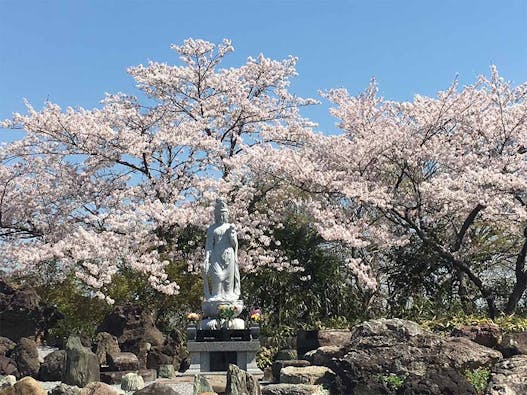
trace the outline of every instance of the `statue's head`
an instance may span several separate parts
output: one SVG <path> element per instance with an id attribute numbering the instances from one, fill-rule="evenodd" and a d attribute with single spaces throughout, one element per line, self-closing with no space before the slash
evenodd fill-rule
<path id="1" fill-rule="evenodd" d="M 216 201 L 215 208 L 214 212 L 215 222 L 219 224 L 226 223 L 228 222 L 228 215 L 229 213 L 227 205 L 222 199 L 218 198 Z"/>

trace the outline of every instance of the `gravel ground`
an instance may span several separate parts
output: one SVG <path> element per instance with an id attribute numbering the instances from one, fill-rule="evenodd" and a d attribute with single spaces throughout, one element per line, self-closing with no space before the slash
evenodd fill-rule
<path id="1" fill-rule="evenodd" d="M 181 395 L 193 395 L 193 383 L 188 383 L 182 382 L 184 383 L 173 383 L 167 384 L 175 390 Z M 46 382 L 38 381 L 46 391 L 50 391 L 62 382 Z M 135 392 L 130 392 L 122 391 L 119 384 L 115 385 L 110 385 L 122 394 L 130 395 Z M 146 386 L 154 382 L 148 382 L 144 384 Z"/>

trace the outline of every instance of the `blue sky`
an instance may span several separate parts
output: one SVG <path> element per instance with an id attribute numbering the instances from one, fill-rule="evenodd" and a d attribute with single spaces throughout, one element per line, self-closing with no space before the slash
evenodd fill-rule
<path id="1" fill-rule="evenodd" d="M 283 58 L 291 54 L 299 57 L 298 76 L 292 83 L 291 90 L 301 96 L 318 97 L 318 91 L 343 86 L 355 94 L 366 88 L 371 77 L 377 78 L 382 96 L 395 100 L 410 100 L 414 94 L 434 95 L 438 90 L 445 89 L 459 73 L 461 83 L 472 83 L 478 74 L 488 73 L 490 64 L 496 64 L 502 75 L 515 83 L 527 82 L 527 0 L 477 1 L 450 0 L 432 1 L 313 1 L 309 0 L 255 1 L 144 1 L 135 0 L 49 1 L 0 0 L 0 119 L 9 118 L 13 112 L 24 112 L 23 98 L 27 98 L 37 109 L 48 99 L 62 106 L 96 107 L 106 92 L 136 93 L 133 80 L 125 71 L 127 67 L 153 60 L 177 63 L 177 55 L 168 47 L 173 43 L 180 43 L 189 36 L 217 42 L 224 38 L 231 38 L 236 52 L 228 57 L 227 67 L 241 65 L 247 57 L 263 53 L 272 58 Z M 320 129 L 332 133 L 335 121 L 328 113 L 328 102 L 303 113 L 320 124 Z M 0 141 L 10 140 L 9 132 L 1 131 Z"/>

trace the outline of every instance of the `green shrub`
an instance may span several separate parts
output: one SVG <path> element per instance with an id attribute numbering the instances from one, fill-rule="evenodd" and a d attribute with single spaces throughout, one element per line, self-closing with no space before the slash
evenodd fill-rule
<path id="1" fill-rule="evenodd" d="M 486 368 L 480 368 L 472 370 L 465 370 L 464 375 L 467 379 L 472 385 L 477 393 L 478 394 L 483 394 L 488 384 L 490 377 L 490 370 Z"/>
<path id="2" fill-rule="evenodd" d="M 500 316 L 493 320 L 484 316 L 472 315 L 461 315 L 440 317 L 432 319 L 417 321 L 424 327 L 435 332 L 449 333 L 454 328 L 466 325 L 495 324 L 498 326 L 503 333 L 510 333 L 526 331 L 527 329 L 527 317 L 523 317 L 512 315 L 508 315 Z"/>
<path id="3" fill-rule="evenodd" d="M 381 382 L 385 384 L 389 390 L 395 392 L 401 388 L 405 382 L 408 376 L 408 374 L 400 374 L 388 373 L 390 374 L 382 375 L 383 374 L 377 375 L 377 379 Z"/>
<path id="4" fill-rule="evenodd" d="M 266 367 L 270 367 L 272 364 L 277 351 L 270 348 L 265 347 L 261 347 L 256 356 L 256 363 L 258 367 L 263 371 Z"/>
<path id="5" fill-rule="evenodd" d="M 181 292 L 177 295 L 167 295 L 153 289 L 148 282 L 147 276 L 124 267 L 113 277 L 112 282 L 102 291 L 115 301 L 115 305 L 123 305 L 127 303 L 132 303 L 143 306 L 154 313 L 158 327 L 167 333 L 174 329 L 184 329 L 186 313 L 190 311 L 200 311 L 202 288 L 201 276 L 189 273 L 184 262 L 179 261 L 169 264 L 166 268 L 169 280 L 178 282 Z M 60 279 L 37 287 L 37 292 L 45 302 L 55 305 L 65 315 L 65 319 L 59 322 L 57 326 L 51 329 L 47 338 L 48 342 L 53 343 L 60 342 L 71 334 L 76 334 L 91 338 L 95 336 L 97 326 L 101 324 L 105 316 L 112 310 L 113 306 L 99 299 L 92 297 L 93 292 L 82 284 L 72 273 Z"/>

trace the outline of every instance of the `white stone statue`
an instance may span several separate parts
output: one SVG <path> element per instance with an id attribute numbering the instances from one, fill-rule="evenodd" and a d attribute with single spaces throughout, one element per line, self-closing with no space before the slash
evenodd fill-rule
<path id="1" fill-rule="evenodd" d="M 228 223 L 228 209 L 226 203 L 220 199 L 217 198 L 215 208 L 215 223 L 208 228 L 206 240 L 205 253 L 205 260 L 203 269 L 204 283 L 204 292 L 205 300 L 210 301 L 238 301 L 240 294 L 240 278 L 237 254 L 238 254 L 238 243 L 235 225 Z"/>
<path id="2" fill-rule="evenodd" d="M 205 258 L 203 266 L 204 296 L 205 301 L 201 304 L 205 319 L 201 321 L 201 328 L 216 329 L 225 326 L 231 329 L 244 329 L 244 321 L 236 317 L 240 314 L 243 308 L 243 303 L 240 299 L 240 275 L 238 261 L 238 241 L 235 226 L 228 222 L 228 207 L 223 200 L 217 198 L 214 211 L 215 223 L 208 228 L 207 233 L 205 251 Z M 226 321 L 221 319 L 218 311 L 222 308 L 234 309 L 234 317 Z"/>

